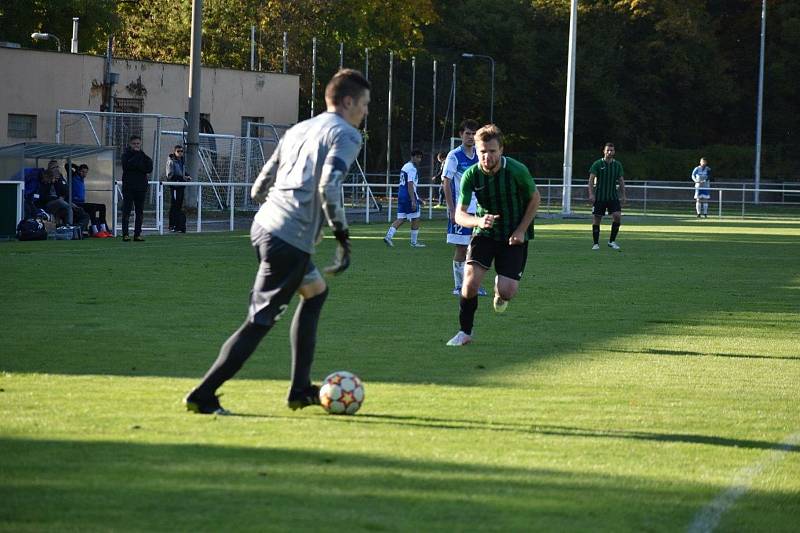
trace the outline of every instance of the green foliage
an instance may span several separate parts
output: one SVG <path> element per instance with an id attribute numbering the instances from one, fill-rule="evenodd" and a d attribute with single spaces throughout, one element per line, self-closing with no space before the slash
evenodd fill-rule
<path id="1" fill-rule="evenodd" d="M 494 120 L 509 134 L 509 145 L 516 153 L 560 152 L 563 136 L 569 17 L 568 0 L 411 0 L 387 3 L 376 0 L 205 0 L 204 5 L 203 63 L 208 66 L 249 69 L 251 24 L 257 26 L 257 69 L 281 71 L 283 32 L 289 37 L 288 72 L 301 75 L 300 119 L 308 117 L 312 106 L 312 38 L 317 37 L 318 49 L 315 111 L 323 109 L 323 84 L 339 66 L 339 43 L 344 43 L 344 65 L 363 68 L 366 47 L 370 49 L 370 77 L 374 85 L 370 122 L 369 171 L 382 171 L 386 161 L 389 51 L 394 51 L 392 166 L 405 162 L 410 143 L 430 142 L 431 125 L 436 123 L 436 142 L 449 138 L 453 120 L 445 117 L 453 64 L 457 65 L 456 123 L 467 117 L 489 121 L 490 80 L 488 61 L 461 58 L 463 52 L 489 55 L 496 60 Z M 574 143 L 576 150 L 593 150 L 605 140 L 613 140 L 630 153 L 655 149 L 702 149 L 708 146 L 744 147 L 754 145 L 761 1 L 755 0 L 711 0 L 704 2 L 676 2 L 669 0 L 581 0 L 578 17 Z M 102 53 L 108 33 L 116 35 L 118 56 L 182 63 L 189 61 L 191 0 L 144 0 L 117 2 L 106 0 L 37 0 L 30 2 L 7 2 L 0 6 L 0 39 L 31 45 L 29 35 L 34 28 L 56 33 L 67 47 L 72 16 L 81 16 L 81 49 Z M 783 180 L 800 180 L 800 161 L 793 155 L 800 151 L 800 101 L 797 97 L 795 75 L 800 69 L 800 3 L 789 0 L 769 1 L 767 16 L 764 118 L 764 177 Z M 414 140 L 411 136 L 411 82 L 410 57 L 417 57 Z M 433 111 L 432 60 L 439 60 L 437 108 Z M 741 157 L 726 158 L 737 176 L 748 177 Z M 642 173 L 654 173 L 648 164 L 642 165 Z M 52 48 L 52 43 L 36 43 L 31 46 Z"/>
<path id="2" fill-rule="evenodd" d="M 714 178 L 720 180 L 749 181 L 753 179 L 755 154 L 753 146 L 706 145 L 695 148 L 672 148 L 664 146 L 652 146 L 636 151 L 629 151 L 618 145 L 618 159 L 623 162 L 627 180 L 652 180 L 677 181 L 688 179 L 692 169 L 698 164 L 700 157 L 706 157 L 713 170 Z M 794 162 L 789 151 L 791 147 L 784 145 L 769 145 L 762 152 L 762 177 L 766 179 L 792 176 Z M 560 177 L 563 173 L 563 151 L 533 153 L 508 151 L 509 155 L 524 161 L 528 164 L 536 176 L 549 177 Z M 596 149 L 585 149 L 575 150 L 573 154 L 573 176 L 583 179 L 588 178 L 588 169 L 593 162 L 601 157 L 600 147 Z"/>
<path id="3" fill-rule="evenodd" d="M 30 36 L 33 32 L 52 33 L 60 39 L 62 51 L 69 52 L 72 35 L 72 17 L 79 17 L 79 51 L 98 54 L 105 53 L 108 36 L 118 28 L 119 21 L 116 15 L 116 2 L 112 0 L 42 0 L 20 1 L 11 0 L 0 3 L 0 40 L 16 42 L 25 47 L 47 50 L 56 50 L 56 44 L 52 41 L 33 41 Z"/>

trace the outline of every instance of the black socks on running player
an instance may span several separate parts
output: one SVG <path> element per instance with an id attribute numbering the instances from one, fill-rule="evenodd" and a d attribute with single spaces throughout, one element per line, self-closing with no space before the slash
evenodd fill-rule
<path id="1" fill-rule="evenodd" d="M 327 287 L 325 291 L 309 299 L 301 299 L 293 318 L 290 331 L 292 354 L 292 378 L 291 389 L 295 391 L 304 391 L 311 385 L 310 374 L 315 349 L 318 323 L 322 308 L 328 294 Z"/>
<path id="2" fill-rule="evenodd" d="M 474 318 L 478 305 L 478 297 L 477 295 L 471 298 L 460 297 L 460 311 L 459 316 L 460 326 L 460 330 L 471 336 L 474 322 Z"/>
<path id="3" fill-rule="evenodd" d="M 592 225 L 592 233 L 594 245 L 599 243 L 600 227 L 599 225 Z"/>
<path id="4" fill-rule="evenodd" d="M 617 222 L 613 222 L 611 228 L 611 232 L 609 241 L 611 242 L 615 242 L 619 231 L 620 225 L 621 224 Z"/>

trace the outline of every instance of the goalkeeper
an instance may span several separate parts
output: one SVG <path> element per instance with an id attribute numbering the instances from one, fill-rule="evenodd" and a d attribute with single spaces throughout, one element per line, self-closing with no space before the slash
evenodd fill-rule
<path id="1" fill-rule="evenodd" d="M 229 414 L 220 406 L 216 390 L 235 375 L 286 309 L 295 293 L 301 297 L 291 324 L 292 378 L 287 401 L 292 410 L 319 404 L 318 389 L 310 380 L 319 317 L 328 292 L 325 280 L 310 258 L 321 238 L 323 221 L 331 228 L 337 241 L 337 249 L 333 264 L 323 270 L 328 275 L 337 275 L 349 267 L 350 243 L 347 224 L 341 200 L 341 183 L 360 150 L 362 139 L 358 127 L 367 114 L 370 97 L 370 84 L 359 71 L 344 68 L 332 77 L 325 90 L 327 112 L 297 124 L 287 131 L 253 185 L 250 196 L 262 204 L 251 227 L 251 241 L 260 263 L 250 297 L 247 318 L 222 346 L 217 358 L 199 385 L 183 399 L 187 410 L 204 414 Z"/>

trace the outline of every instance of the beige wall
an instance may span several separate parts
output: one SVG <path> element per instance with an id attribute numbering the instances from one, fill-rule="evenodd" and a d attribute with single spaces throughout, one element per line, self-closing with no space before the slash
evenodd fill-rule
<path id="1" fill-rule="evenodd" d="M 56 111 L 60 108 L 99 111 L 102 103 L 103 57 L 22 49 L 0 48 L 0 70 L 4 77 L 0 87 L 0 146 L 21 142 L 26 139 L 8 138 L 8 113 L 37 115 L 37 141 L 55 141 Z M 209 115 L 216 133 L 240 135 L 241 116 L 263 116 L 266 122 L 292 124 L 298 121 L 299 77 L 295 75 L 203 68 L 201 112 Z M 113 62 L 112 71 L 120 74 L 119 82 L 115 87 L 115 96 L 122 98 L 143 97 L 144 113 L 155 113 L 182 117 L 187 110 L 188 66 L 118 59 Z"/>

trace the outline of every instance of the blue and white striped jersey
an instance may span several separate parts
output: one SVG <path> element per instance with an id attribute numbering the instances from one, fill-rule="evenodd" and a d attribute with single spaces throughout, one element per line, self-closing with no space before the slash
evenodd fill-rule
<path id="1" fill-rule="evenodd" d="M 478 158 L 477 151 L 474 151 L 472 159 L 464 152 L 463 145 L 450 151 L 447 156 L 444 165 L 443 177 L 450 179 L 450 188 L 453 200 L 457 203 L 461 187 L 461 177 L 466 169 L 478 162 Z M 472 214 L 476 213 L 477 201 L 473 193 L 467 212 Z"/>

